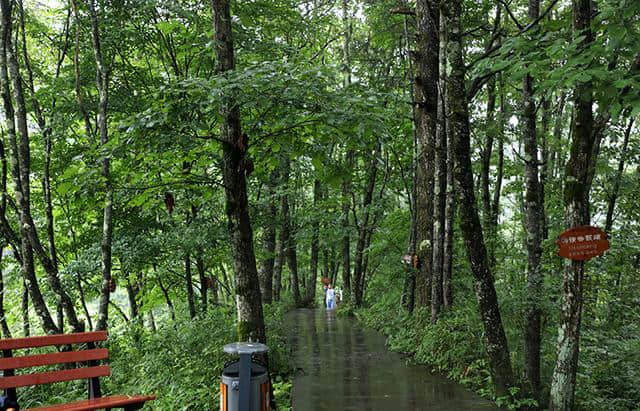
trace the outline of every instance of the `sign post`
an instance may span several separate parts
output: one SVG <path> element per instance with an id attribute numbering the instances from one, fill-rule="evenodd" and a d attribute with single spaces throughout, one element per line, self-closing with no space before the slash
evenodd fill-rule
<path id="1" fill-rule="evenodd" d="M 609 247 L 609 242 L 606 233 L 597 227 L 587 226 L 578 226 L 569 229 L 560 234 L 556 242 L 559 247 L 558 255 L 567 259 L 584 261 L 603 254 Z"/>

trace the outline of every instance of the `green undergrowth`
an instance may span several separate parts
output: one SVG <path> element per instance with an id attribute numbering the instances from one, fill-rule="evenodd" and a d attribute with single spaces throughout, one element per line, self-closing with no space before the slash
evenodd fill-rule
<path id="1" fill-rule="evenodd" d="M 386 336 L 388 346 L 391 350 L 405 354 L 408 361 L 427 366 L 433 371 L 461 384 L 507 409 L 517 409 L 536 402 L 522 393 L 518 387 L 512 387 L 510 396 L 496 398 L 483 341 L 483 328 L 472 287 L 473 279 L 463 277 L 456 279 L 454 291 L 454 310 L 443 312 L 436 324 L 430 323 L 430 308 L 416 308 L 411 315 L 401 305 L 402 278 L 386 277 L 371 283 L 370 293 L 376 297 L 369 300 L 364 308 L 356 309 L 350 305 L 343 305 L 338 312 L 343 315 L 355 315 L 363 325 L 378 330 Z M 576 411 L 610 411 L 637 410 L 640 402 L 640 309 L 636 303 L 607 309 L 611 312 L 606 316 L 602 307 L 586 309 L 584 313 L 576 391 Z M 510 350 L 511 360 L 515 375 L 521 378 L 523 374 L 523 362 L 524 297 L 522 291 L 503 282 L 497 282 L 496 287 L 500 298 L 502 317 Z M 548 403 L 548 392 L 556 356 L 557 320 L 553 313 L 559 310 L 551 298 L 544 308 L 541 365 L 544 394 L 542 408 Z M 550 288 L 548 295 L 553 295 L 553 289 L 560 289 L 557 278 L 553 278 L 545 286 Z M 596 308 L 601 319 L 597 319 Z"/>
<path id="2" fill-rule="evenodd" d="M 139 326 L 130 326 L 111 331 L 108 345 L 110 352 L 111 377 L 101 379 L 103 394 L 155 394 L 158 399 L 146 405 L 147 410 L 215 410 L 219 408 L 219 391 L 220 377 L 224 364 L 232 358 L 223 352 L 222 346 L 236 340 L 236 328 L 233 311 L 228 308 L 216 307 L 192 320 L 185 319 L 166 325 L 153 333 Z M 289 365 L 290 353 L 285 342 L 286 334 L 282 321 L 286 308 L 281 305 L 265 306 L 271 373 L 278 410 L 290 410 L 290 398 L 292 371 Z M 82 399 L 86 397 L 86 382 L 81 381 L 20 389 L 18 394 L 23 408 Z"/>

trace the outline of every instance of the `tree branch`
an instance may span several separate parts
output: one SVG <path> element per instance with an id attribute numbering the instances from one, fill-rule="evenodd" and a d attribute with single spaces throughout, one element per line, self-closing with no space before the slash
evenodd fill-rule
<path id="1" fill-rule="evenodd" d="M 514 23 L 515 23 L 519 30 L 523 30 L 524 27 L 522 26 L 510 9 L 508 4 L 503 0 L 497 0 L 498 2 L 502 4 Z"/>

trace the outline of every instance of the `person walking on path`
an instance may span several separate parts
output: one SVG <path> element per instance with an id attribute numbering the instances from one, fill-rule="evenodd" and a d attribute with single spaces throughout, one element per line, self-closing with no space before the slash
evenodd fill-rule
<path id="1" fill-rule="evenodd" d="M 326 309 L 331 310 L 335 308 L 335 290 L 334 290 L 332 285 L 330 283 L 326 291 Z"/>

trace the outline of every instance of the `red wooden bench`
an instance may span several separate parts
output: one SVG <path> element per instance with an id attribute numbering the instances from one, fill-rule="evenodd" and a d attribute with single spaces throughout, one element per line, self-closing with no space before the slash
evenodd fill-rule
<path id="1" fill-rule="evenodd" d="M 102 397 L 100 387 L 99 376 L 110 376 L 110 367 L 106 365 L 100 365 L 99 361 L 108 359 L 108 350 L 104 348 L 96 348 L 96 342 L 107 340 L 107 331 L 31 337 L 0 340 L 0 349 L 2 353 L 0 360 L 0 368 L 3 372 L 0 382 L 0 389 L 5 390 L 5 395 L 11 399 L 17 400 L 16 388 L 58 382 L 84 379 L 88 379 L 88 400 L 35 408 L 26 411 L 81 411 L 101 409 L 122 408 L 126 411 L 139 409 L 143 407 L 145 402 L 155 400 L 155 395 L 118 395 Z M 14 356 L 14 351 L 22 349 L 52 346 L 68 346 L 81 344 L 76 351 L 64 351 L 52 353 L 20 356 Z M 50 366 L 77 363 L 78 368 L 56 369 L 42 372 L 24 373 L 26 369 L 38 366 Z M 20 375 L 16 374 L 15 370 L 21 370 Z"/>

